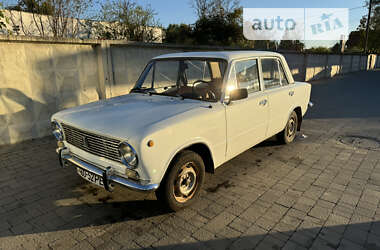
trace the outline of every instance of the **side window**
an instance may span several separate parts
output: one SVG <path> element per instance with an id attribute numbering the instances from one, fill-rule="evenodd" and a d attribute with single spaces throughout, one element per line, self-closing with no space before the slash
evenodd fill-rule
<path id="1" fill-rule="evenodd" d="M 279 68 L 279 64 L 277 59 L 267 58 L 269 59 L 261 59 L 262 68 L 262 72 L 264 81 L 264 85 L 266 89 L 274 88 L 277 87 L 281 86 L 281 80 Z"/>
<path id="2" fill-rule="evenodd" d="M 260 86 L 258 74 L 258 67 L 257 60 L 255 59 L 250 59 L 252 60 L 240 61 L 236 62 L 234 71 L 236 76 L 236 83 L 238 88 L 247 88 L 249 94 L 250 93 L 260 91 Z"/>

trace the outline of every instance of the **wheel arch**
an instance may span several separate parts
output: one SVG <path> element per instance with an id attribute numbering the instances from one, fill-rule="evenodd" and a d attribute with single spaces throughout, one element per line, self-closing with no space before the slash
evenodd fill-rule
<path id="1" fill-rule="evenodd" d="M 203 143 L 195 143 L 181 150 L 190 150 L 200 155 L 205 165 L 205 171 L 209 173 L 214 173 L 215 167 L 214 162 L 211 151 L 207 145 Z"/>
<path id="2" fill-rule="evenodd" d="M 297 115 L 297 119 L 298 117 L 297 122 L 298 120 L 297 125 L 297 131 L 300 131 L 302 123 L 302 118 L 303 120 L 302 114 L 302 110 L 300 106 L 297 107 L 292 110 L 295 111 Z"/>
<path id="3" fill-rule="evenodd" d="M 171 158 L 168 165 L 167 166 L 164 176 L 166 175 L 172 164 L 172 163 L 176 158 L 179 154 L 185 150 L 189 150 L 199 154 L 203 161 L 205 166 L 205 171 L 209 173 L 214 173 L 215 167 L 212 152 L 207 144 L 203 142 L 194 142 L 190 144 L 185 146 L 184 146 L 175 152 L 173 156 Z"/>

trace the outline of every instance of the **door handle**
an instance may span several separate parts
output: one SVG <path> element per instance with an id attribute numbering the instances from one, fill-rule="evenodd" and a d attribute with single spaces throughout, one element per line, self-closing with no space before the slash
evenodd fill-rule
<path id="1" fill-rule="evenodd" d="M 289 96 L 293 96 L 294 95 L 294 91 L 290 91 L 289 94 Z"/>
<path id="2" fill-rule="evenodd" d="M 264 99 L 260 101 L 259 104 L 260 105 L 265 106 L 267 102 L 267 101 L 268 100 Z"/>

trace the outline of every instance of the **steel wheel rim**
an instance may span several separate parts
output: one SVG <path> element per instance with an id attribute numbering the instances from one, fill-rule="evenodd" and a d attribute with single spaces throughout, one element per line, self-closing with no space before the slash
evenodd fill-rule
<path id="1" fill-rule="evenodd" d="M 290 139 L 291 138 L 295 135 L 296 126 L 296 122 L 294 117 L 291 117 L 288 122 L 287 131 L 287 135 Z"/>
<path id="2" fill-rule="evenodd" d="M 174 196 L 177 202 L 183 203 L 189 200 L 193 197 L 194 194 L 198 184 L 197 173 L 194 167 L 196 163 L 192 162 L 188 162 L 181 167 L 174 182 L 173 190 Z"/>

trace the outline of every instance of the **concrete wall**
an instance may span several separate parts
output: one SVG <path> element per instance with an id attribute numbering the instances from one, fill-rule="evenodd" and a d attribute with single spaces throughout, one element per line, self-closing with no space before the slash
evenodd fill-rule
<path id="1" fill-rule="evenodd" d="M 296 82 L 297 81 L 304 81 L 305 77 L 305 69 L 306 71 L 305 64 L 305 58 L 306 58 L 304 54 L 296 53 L 283 53 L 283 54 L 287 61 L 289 67 Z"/>
<path id="2" fill-rule="evenodd" d="M 350 55 L 346 55 L 342 57 L 341 70 L 340 72 L 341 74 L 345 74 L 351 72 L 352 60 L 352 56 Z"/>
<path id="3" fill-rule="evenodd" d="M 80 40 L 60 40 L 36 38 L 0 36 L 0 145 L 14 143 L 29 139 L 41 137 L 50 134 L 50 118 L 53 113 L 63 109 L 103 99 L 128 93 L 146 64 L 151 58 L 161 54 L 183 51 L 200 50 L 220 50 L 233 48 L 212 47 L 208 46 L 191 47 L 157 44 L 145 44 L 130 42 L 118 41 Z M 348 55 L 322 55 L 291 53 L 283 53 L 287 60 L 295 79 L 299 81 L 307 81 L 320 79 L 363 69 L 380 68 L 380 59 L 374 55 L 370 56 Z"/>
<path id="4" fill-rule="evenodd" d="M 0 144 L 7 144 L 47 135 L 50 130 L 50 117 L 55 111 L 99 100 L 98 87 L 99 81 L 95 54 L 91 45 L 55 44 L 1 42 L 0 47 Z"/>
<path id="5" fill-rule="evenodd" d="M 341 56 L 339 55 L 329 55 L 327 61 L 327 69 L 326 76 L 324 77 L 330 78 L 335 76 L 339 74 L 340 73 L 341 65 Z"/>

